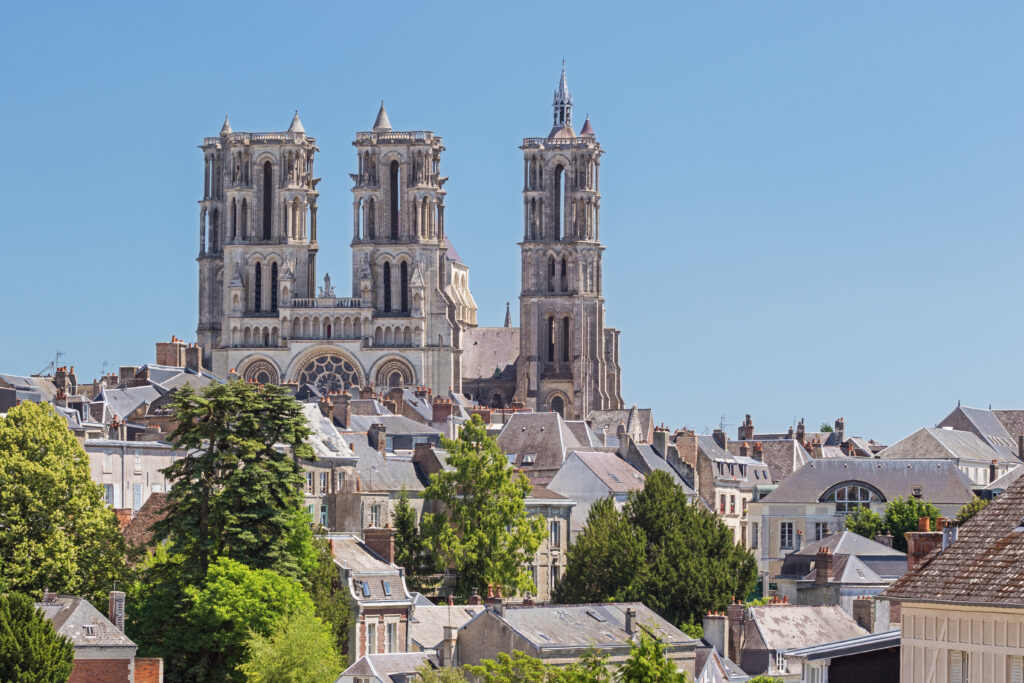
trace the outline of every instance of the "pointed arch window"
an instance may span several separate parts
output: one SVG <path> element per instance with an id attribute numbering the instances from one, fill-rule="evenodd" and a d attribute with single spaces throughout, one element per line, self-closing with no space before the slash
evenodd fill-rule
<path id="1" fill-rule="evenodd" d="M 275 312 L 278 310 L 278 266 L 276 262 L 271 265 L 270 290 L 270 311 Z"/>
<path id="2" fill-rule="evenodd" d="M 401 173 L 400 172 L 400 165 L 397 160 L 393 160 L 390 165 L 389 179 L 390 191 L 390 225 L 391 239 L 395 240 L 399 239 L 400 188 Z"/>
<path id="3" fill-rule="evenodd" d="M 568 281 L 567 264 L 567 260 L 564 256 L 561 261 L 560 272 L 560 288 L 562 292 L 568 292 Z"/>
<path id="4" fill-rule="evenodd" d="M 555 325 L 554 318 L 547 318 L 547 362 L 555 362 Z"/>
<path id="5" fill-rule="evenodd" d="M 400 294 L 401 312 L 409 312 L 408 281 L 408 263 L 404 260 L 400 266 Z"/>
<path id="6" fill-rule="evenodd" d="M 553 239 L 558 240 L 562 240 L 562 230 L 565 210 L 563 189 L 565 170 L 560 163 L 555 169 L 554 180 L 554 201 L 555 213 L 553 227 Z"/>
<path id="7" fill-rule="evenodd" d="M 547 284 L 548 292 L 555 292 L 555 260 L 553 256 L 548 259 L 548 280 Z"/>
<path id="8" fill-rule="evenodd" d="M 375 199 L 371 197 L 368 207 L 368 213 L 366 223 L 366 232 L 370 240 L 375 239 L 376 225 L 376 206 Z"/>
<path id="9" fill-rule="evenodd" d="M 272 232 L 273 174 L 273 168 L 271 162 L 267 161 L 263 166 L 262 236 L 262 240 L 270 240 Z"/>
<path id="10" fill-rule="evenodd" d="M 253 308 L 254 312 L 260 312 L 262 309 L 262 269 L 261 264 L 257 263 L 255 266 L 254 283 L 254 295 Z"/>
<path id="11" fill-rule="evenodd" d="M 562 319 L 561 342 L 561 358 L 562 362 L 568 362 L 570 358 L 570 320 L 567 316 Z"/>
<path id="12" fill-rule="evenodd" d="M 386 262 L 383 267 L 383 285 L 384 291 L 383 312 L 391 312 L 392 308 L 392 294 L 391 271 L 391 263 Z"/>

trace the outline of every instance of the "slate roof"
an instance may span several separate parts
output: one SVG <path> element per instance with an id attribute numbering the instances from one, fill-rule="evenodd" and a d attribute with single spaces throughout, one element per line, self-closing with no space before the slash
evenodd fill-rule
<path id="1" fill-rule="evenodd" d="M 1024 466 L 1018 465 L 1003 475 L 994 480 L 986 486 L 986 490 L 995 491 L 1003 491 L 1008 488 L 1011 484 L 1019 479 L 1024 472 Z"/>
<path id="2" fill-rule="evenodd" d="M 559 414 L 555 412 L 537 413 L 516 412 L 512 415 L 497 437 L 497 443 L 504 452 L 514 457 L 514 465 L 523 468 L 531 477 L 535 473 L 545 473 L 552 476 L 561 466 L 568 451 L 583 448 Z M 533 464 L 523 464 L 524 457 L 528 454 L 536 454 Z"/>
<path id="3" fill-rule="evenodd" d="M 894 458 L 941 459 L 957 459 L 977 461 L 987 463 L 993 460 L 1005 462 L 1019 462 L 1015 455 L 1008 453 L 1006 449 L 998 450 L 992 448 L 973 432 L 957 430 L 939 427 L 935 428 L 926 427 L 919 430 L 879 452 L 876 457 L 884 459 Z"/>
<path id="4" fill-rule="evenodd" d="M 434 436 L 438 435 L 438 429 L 428 424 L 424 424 L 400 415 L 386 414 L 382 415 L 352 415 L 349 428 L 355 431 L 365 432 L 374 424 L 385 424 L 387 435 L 421 435 Z"/>
<path id="5" fill-rule="evenodd" d="M 946 418 L 937 425 L 938 428 L 951 427 L 956 430 L 970 431 L 978 436 L 987 444 L 1002 455 L 1016 458 L 1017 443 L 1016 438 L 1011 436 L 997 416 L 992 410 L 978 409 L 959 405 Z"/>
<path id="6" fill-rule="evenodd" d="M 32 394 L 38 394 L 42 401 L 52 402 L 56 395 L 56 387 L 50 377 L 44 377 L 22 376 L 0 373 L 0 380 L 6 383 L 16 390 Z"/>
<path id="7" fill-rule="evenodd" d="M 834 556 L 829 573 L 829 581 L 844 584 L 861 584 L 870 585 L 885 584 L 886 582 L 883 578 L 855 555 L 841 555 Z M 806 580 L 815 580 L 817 573 L 816 567 L 803 577 Z"/>
<path id="8" fill-rule="evenodd" d="M 763 649 L 755 646 L 757 638 L 751 639 L 752 624 L 764 648 L 770 651 L 787 650 L 816 645 L 866 635 L 867 631 L 861 627 L 839 605 L 819 606 L 781 604 L 747 607 L 752 623 L 746 623 L 747 642 L 745 649 Z"/>
<path id="9" fill-rule="evenodd" d="M 471 379 L 492 379 L 497 371 L 502 379 L 515 379 L 516 375 L 515 365 L 519 356 L 520 340 L 518 327 L 478 327 L 465 330 L 462 334 L 461 345 L 463 350 L 462 357 L 462 374 L 466 381 L 464 385 L 467 390 L 472 390 Z"/>
<path id="10" fill-rule="evenodd" d="M 993 413 L 1010 436 L 1015 439 L 1017 436 L 1024 435 L 1024 410 L 992 410 Z"/>
<path id="11" fill-rule="evenodd" d="M 586 420 L 594 430 L 603 430 L 605 434 L 615 435 L 620 424 L 628 430 L 628 426 L 631 409 L 620 409 L 618 410 L 594 410 L 587 416 Z M 636 409 L 641 435 L 645 441 L 649 441 L 653 433 L 652 409 Z"/>
<path id="12" fill-rule="evenodd" d="M 815 556 L 820 548 L 829 548 L 834 555 L 839 554 L 879 557 L 889 556 L 905 559 L 905 553 L 888 546 L 865 537 L 848 530 L 828 536 L 822 540 L 806 544 L 798 551 L 792 554 Z"/>
<path id="13" fill-rule="evenodd" d="M 367 445 L 365 449 L 359 449 L 359 460 L 356 466 L 357 472 L 364 492 L 397 492 L 404 488 L 409 492 L 423 491 L 425 487 L 421 480 L 414 463 L 409 458 L 397 458 L 393 456 L 383 456 Z M 365 435 L 358 442 L 365 444 Z"/>
<path id="14" fill-rule="evenodd" d="M 597 435 L 587 422 L 580 420 L 568 420 L 565 424 L 583 447 L 592 448 L 603 447 L 605 442 Z"/>
<path id="15" fill-rule="evenodd" d="M 444 638 L 444 627 L 450 625 L 457 629 L 481 612 L 486 608 L 482 605 L 432 605 L 426 606 L 417 604 L 414 608 L 409 628 L 411 641 L 422 649 L 428 650 L 437 648 Z"/>
<path id="16" fill-rule="evenodd" d="M 915 486 L 920 486 L 922 498 L 935 504 L 965 504 L 973 498 L 972 481 L 950 460 L 882 460 L 856 458 L 813 460 L 782 482 L 762 500 L 767 503 L 811 502 L 818 501 L 830 487 L 846 481 L 859 481 L 869 484 L 881 492 L 887 501 L 899 496 L 911 495 Z"/>
<path id="17" fill-rule="evenodd" d="M 625 493 L 643 488 L 645 476 L 614 453 L 579 451 L 572 452 L 612 493 Z"/>
<path id="18" fill-rule="evenodd" d="M 151 403 L 164 394 L 153 385 L 143 385 L 145 386 L 122 388 L 104 388 L 94 399 L 94 403 L 106 403 L 115 414 L 123 420 L 142 405 Z"/>
<path id="19" fill-rule="evenodd" d="M 413 674 L 431 659 L 430 653 L 421 652 L 378 654 L 364 656 L 345 670 L 336 681 L 340 681 L 344 677 L 373 678 L 389 683 L 405 683 L 407 677 Z"/>
<path id="20" fill-rule="evenodd" d="M 907 601 L 1011 606 L 1024 608 L 1024 478 L 1020 478 L 983 509 L 959 527 L 957 540 L 944 550 L 936 549 L 882 594 L 886 598 Z"/>
<path id="21" fill-rule="evenodd" d="M 905 573 L 907 565 L 905 553 L 846 530 L 818 541 L 807 544 L 799 550 L 786 555 L 779 575 L 786 576 L 799 576 L 806 575 L 810 578 L 814 578 L 811 568 L 815 562 L 817 553 L 820 548 L 829 548 L 833 554 L 832 575 L 841 578 L 844 571 L 855 572 L 856 567 L 863 564 L 882 581 L 895 579 Z M 848 559 L 857 558 L 854 568 L 847 569 Z M 851 575 L 851 579 L 859 580 L 860 576 Z"/>
<path id="22" fill-rule="evenodd" d="M 631 602 L 570 605 L 524 606 L 506 606 L 503 617 L 491 612 L 540 650 L 569 647 L 586 648 L 591 647 L 628 646 L 632 641 L 630 635 L 625 632 L 626 608 L 636 610 L 636 624 L 666 644 L 683 644 L 696 642 L 641 603 Z"/>
<path id="23" fill-rule="evenodd" d="M 662 471 L 668 474 L 676 484 L 682 487 L 687 495 L 691 497 L 697 495 L 694 490 L 667 461 L 658 454 L 650 444 L 633 444 L 629 452 L 631 462 L 629 464 L 635 467 L 645 475 L 655 471 Z"/>
<path id="24" fill-rule="evenodd" d="M 896 629 L 812 646 L 787 651 L 785 655 L 804 658 L 810 661 L 836 658 L 892 648 L 900 646 L 901 631 Z"/>
<path id="25" fill-rule="evenodd" d="M 811 456 L 798 440 L 791 438 L 764 440 L 756 438 L 748 441 L 730 440 L 727 445 L 729 452 L 738 455 L 743 444 L 748 445 L 748 453 L 753 454 L 756 442 L 761 444 L 763 455 L 763 461 L 768 467 L 774 482 L 780 482 L 812 460 Z"/>
<path id="26" fill-rule="evenodd" d="M 37 608 L 41 609 L 45 617 L 52 622 L 56 632 L 68 638 L 76 649 L 95 647 L 123 647 L 135 649 L 136 645 L 84 598 L 75 596 L 49 594 L 45 602 L 36 604 Z M 87 626 L 92 627 L 92 635 L 87 635 Z"/>

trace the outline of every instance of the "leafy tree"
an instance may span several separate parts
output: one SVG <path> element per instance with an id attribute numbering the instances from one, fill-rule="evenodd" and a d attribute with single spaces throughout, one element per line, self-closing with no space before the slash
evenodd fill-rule
<path id="1" fill-rule="evenodd" d="M 454 441 L 442 438 L 442 447 L 448 451 L 448 464 L 453 468 L 431 475 L 431 481 L 424 493 L 424 498 L 443 504 L 442 512 L 424 514 L 422 528 L 425 549 L 434 553 L 443 565 L 458 569 L 457 592 L 468 595 L 473 587 L 482 593 L 491 584 L 522 592 L 536 589 L 525 566 L 533 557 L 546 532 L 543 518 L 528 515 L 524 501 L 532 488 L 525 476 L 514 472 L 494 439 L 488 436 L 479 415 L 463 426 L 458 439 Z"/>
<path id="2" fill-rule="evenodd" d="M 417 683 L 462 683 L 470 680 L 462 667 L 442 667 L 438 669 L 434 669 L 429 664 L 425 664 L 417 669 Z"/>
<path id="3" fill-rule="evenodd" d="M 632 492 L 623 510 L 618 513 L 610 501 L 592 507 L 591 515 L 597 523 L 592 531 L 588 524 L 569 553 L 566 573 L 555 600 L 575 603 L 601 601 L 642 601 L 672 623 L 678 624 L 712 610 L 721 611 L 735 595 L 747 596 L 756 584 L 756 561 L 750 552 L 734 543 L 731 530 L 714 514 L 687 502 L 684 491 L 664 472 L 656 471 L 649 474 L 642 490 Z"/>
<path id="4" fill-rule="evenodd" d="M 897 497 L 887 504 L 885 512 L 885 519 L 888 532 L 894 536 L 893 547 L 906 552 L 907 546 L 904 533 L 918 530 L 919 518 L 924 517 L 932 518 L 930 523 L 933 528 L 936 520 L 941 514 L 937 507 L 931 503 L 912 497 L 905 499 Z"/>
<path id="5" fill-rule="evenodd" d="M 784 683 L 782 678 L 766 676 L 767 675 L 759 675 L 749 679 L 749 683 Z"/>
<path id="6" fill-rule="evenodd" d="M 7 589 L 40 597 L 45 589 L 86 596 L 98 605 L 105 605 L 107 593 L 115 581 L 123 579 L 126 569 L 124 560 L 125 548 L 114 513 L 104 502 L 101 487 L 91 481 L 88 456 L 68 430 L 66 420 L 49 405 L 23 402 L 0 419 L 0 577 Z"/>
<path id="7" fill-rule="evenodd" d="M 609 668 L 609 656 L 605 653 L 598 652 L 592 645 L 588 650 L 577 662 L 566 665 L 561 670 L 562 680 L 566 683 L 611 683 L 615 680 Z"/>
<path id="8" fill-rule="evenodd" d="M 698 622 L 695 618 L 691 616 L 679 625 L 679 629 L 684 633 L 692 638 L 699 640 L 703 639 L 704 633 L 702 622 Z"/>
<path id="9" fill-rule="evenodd" d="M 597 501 L 591 506 L 584 531 L 569 548 L 565 575 L 557 587 L 554 598 L 556 602 L 571 604 L 598 600 L 619 602 L 640 600 L 643 595 L 643 585 L 646 575 L 646 554 L 647 540 L 642 529 L 634 525 L 616 508 L 614 500 L 609 497 Z"/>
<path id="10" fill-rule="evenodd" d="M 178 426 L 170 437 L 175 446 L 190 451 L 189 457 L 180 459 L 164 471 L 172 486 L 167 497 L 167 516 L 154 526 L 156 540 L 171 539 L 175 552 L 182 555 L 181 571 L 192 581 L 202 580 L 212 560 L 222 556 L 296 577 L 302 572 L 294 552 L 296 545 L 295 515 L 302 505 L 300 469 L 296 459 L 314 457 L 306 440 L 311 434 L 300 405 L 282 387 L 235 381 L 206 387 L 200 394 L 187 385 L 176 392 L 173 405 Z M 282 445 L 292 448 L 292 457 L 277 449 Z"/>
<path id="11" fill-rule="evenodd" d="M 962 524 L 974 516 L 978 512 L 985 508 L 990 501 L 975 496 L 973 499 L 962 507 L 958 513 L 957 518 L 958 523 Z"/>
<path id="12" fill-rule="evenodd" d="M 248 683 L 324 683 L 335 680 L 345 667 L 334 646 L 334 638 L 329 627 L 309 612 L 299 612 L 283 618 L 277 623 L 275 631 L 268 636 L 253 632 L 245 644 L 247 652 L 246 660 L 238 668 Z"/>
<path id="13" fill-rule="evenodd" d="M 833 432 L 833 428 L 828 422 L 823 422 L 818 430 L 823 433 L 829 433 Z"/>
<path id="14" fill-rule="evenodd" d="M 531 657 L 520 651 L 514 650 L 511 656 L 505 652 L 499 652 L 496 660 L 485 659 L 481 661 L 479 665 L 469 665 L 463 668 L 474 678 L 482 683 L 516 683 L 522 681 L 542 683 L 561 681 L 561 673 L 558 668 L 546 664 L 539 659 Z"/>
<path id="15" fill-rule="evenodd" d="M 677 665 L 665 656 L 664 646 L 645 632 L 641 636 L 639 642 L 632 643 L 630 657 L 619 669 L 618 674 L 619 680 L 640 683 L 686 683 L 688 678 L 685 673 L 677 671 Z"/>
<path id="16" fill-rule="evenodd" d="M 328 543 L 325 539 L 317 539 L 314 544 L 318 550 L 315 566 L 308 575 L 309 591 L 315 607 L 315 614 L 329 627 L 334 645 L 340 654 L 348 650 L 348 631 L 351 619 L 351 610 L 347 585 L 341 579 Z"/>
<path id="17" fill-rule="evenodd" d="M 415 508 L 409 503 L 408 493 L 403 486 L 393 514 L 393 523 L 395 530 L 395 563 L 405 569 L 407 582 L 411 590 L 420 590 L 423 586 L 425 576 L 430 573 L 430 560 L 425 551 L 423 539 L 417 525 Z"/>
<path id="18" fill-rule="evenodd" d="M 873 540 L 876 536 L 887 532 L 887 526 L 884 517 L 866 506 L 858 508 L 846 515 L 845 522 L 845 528 L 857 534 Z"/>
<path id="19" fill-rule="evenodd" d="M 0 680 L 9 683 L 67 683 L 73 669 L 74 649 L 72 643 L 66 638 L 56 633 L 53 626 L 34 605 L 31 597 L 16 593 L 0 594 Z"/>

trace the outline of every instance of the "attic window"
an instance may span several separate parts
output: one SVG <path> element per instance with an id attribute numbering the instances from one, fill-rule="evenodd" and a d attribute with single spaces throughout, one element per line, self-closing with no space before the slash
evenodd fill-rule
<path id="1" fill-rule="evenodd" d="M 522 460 L 522 464 L 527 465 L 531 465 L 535 463 L 536 457 L 536 453 L 525 453 Z"/>
<path id="2" fill-rule="evenodd" d="M 392 593 L 389 581 L 382 581 L 383 591 L 384 589 L 384 593 L 387 597 L 392 595 Z"/>
<path id="3" fill-rule="evenodd" d="M 370 597 L 371 593 L 369 583 L 370 582 L 364 581 L 361 584 L 362 593 L 364 597 Z"/>
<path id="4" fill-rule="evenodd" d="M 84 625 L 84 636 L 91 637 L 95 636 L 95 625 Z"/>
<path id="5" fill-rule="evenodd" d="M 594 610 L 587 610 L 586 613 L 595 620 L 599 622 L 607 622 L 603 615 Z"/>
<path id="6" fill-rule="evenodd" d="M 921 498 L 922 496 L 923 487 L 920 485 L 912 486 L 912 493 L 913 497 L 917 498 Z"/>
<path id="7" fill-rule="evenodd" d="M 621 484 L 621 482 L 617 475 L 613 473 L 609 473 L 609 477 L 615 482 Z"/>
<path id="8" fill-rule="evenodd" d="M 545 634 L 541 632 L 538 632 L 538 636 L 543 639 L 547 641 L 551 641 L 551 638 L 550 638 Z"/>

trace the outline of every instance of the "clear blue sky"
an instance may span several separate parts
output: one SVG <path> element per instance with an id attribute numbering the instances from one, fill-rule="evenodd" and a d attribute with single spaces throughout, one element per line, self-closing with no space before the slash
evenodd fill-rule
<path id="1" fill-rule="evenodd" d="M 0 121 L 6 135 L 0 165 L 3 294 L 0 372 L 39 372 L 60 349 L 86 380 L 112 365 L 152 362 L 154 341 L 195 336 L 198 202 L 202 189 L 201 139 L 217 134 L 227 112 L 235 130 L 284 130 L 296 108 L 319 146 L 321 270 L 346 283 L 350 267 L 352 138 L 370 127 L 382 97 L 396 129 L 431 129 L 444 136 L 448 234 L 469 266 L 481 325 L 501 325 L 506 302 L 518 296 L 522 137 L 547 134 L 560 61 L 565 58 L 580 122 L 588 111 L 606 153 L 602 165 L 602 230 L 607 322 L 621 329 L 625 401 L 655 408 L 657 421 L 704 431 L 725 416 L 730 432 L 748 411 L 759 430 L 781 430 L 801 416 L 812 426 L 845 415 L 849 432 L 890 441 L 939 420 L 957 404 L 1022 408 L 1024 322 L 1020 314 L 1024 205 L 1024 5 L 1018 2 L 782 3 L 306 3 L 300 10 L 289 3 L 15 3 L 4 8 Z"/>

